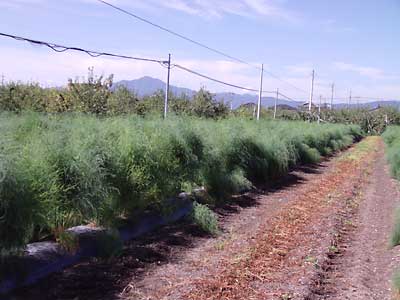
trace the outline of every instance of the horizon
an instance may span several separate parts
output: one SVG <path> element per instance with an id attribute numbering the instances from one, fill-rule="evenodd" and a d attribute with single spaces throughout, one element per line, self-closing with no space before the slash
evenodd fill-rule
<path id="1" fill-rule="evenodd" d="M 317 1 L 304 2 L 249 0 L 198 2 L 179 0 L 168 3 L 156 0 L 139 3 L 123 0 L 113 0 L 112 3 L 220 50 L 258 65 L 264 62 L 266 70 L 264 77 L 264 90 L 279 90 L 291 98 L 303 101 L 308 99 L 312 69 L 316 69 L 315 100 L 320 96 L 330 98 L 330 84 L 334 82 L 336 87 L 334 103 L 346 102 L 351 89 L 355 97 L 370 97 L 376 99 L 394 100 L 400 98 L 399 74 L 396 73 L 400 66 L 397 56 L 400 45 L 393 37 L 399 35 L 400 22 L 396 16 L 400 9 L 399 3 L 394 0 L 383 1 L 379 7 L 379 25 L 369 21 L 377 14 L 377 4 L 373 1 L 357 1 L 322 4 Z M 0 2 L 0 22 L 4 32 L 30 38 L 101 51 L 105 51 L 166 60 L 168 53 L 172 53 L 172 61 L 207 75 L 232 83 L 257 89 L 259 85 L 259 70 L 227 59 L 190 44 L 119 13 L 93 0 L 61 0 L 56 3 L 48 0 L 12 0 L 7 2 Z M 74 52 L 56 53 L 43 47 L 0 38 L 0 62 L 5 80 L 38 82 L 43 86 L 64 86 L 69 78 L 86 76 L 88 67 L 94 67 L 96 74 L 115 74 L 115 82 L 148 76 L 166 82 L 166 70 L 159 65 L 142 62 L 128 62 L 120 59 L 94 58 Z M 175 68 L 171 72 L 171 85 L 197 90 L 203 86 L 214 93 L 225 92 L 243 93 L 194 76 Z M 279 76 L 283 81 L 273 78 L 269 73 Z M 359 4 L 364 8 L 357 11 Z M 358 12 L 355 16 L 352 11 Z"/>
<path id="2" fill-rule="evenodd" d="M 48 85 L 44 85 L 39 82 L 30 81 L 32 82 L 12 81 L 8 82 L 3 77 L 1 84 L 6 85 L 12 83 L 33 84 L 37 84 L 43 88 L 66 88 L 67 84 L 54 86 Z M 377 99 L 373 100 L 363 101 L 359 99 L 354 99 L 350 106 L 356 106 L 360 104 L 367 104 L 379 102 L 399 102 L 400 105 L 400 99 Z M 145 79 L 161 81 L 163 85 L 167 83 L 161 79 L 148 76 L 143 76 L 135 79 L 123 79 L 119 81 L 113 81 L 112 87 L 123 82 L 135 82 Z M 214 92 L 210 91 L 212 94 L 221 96 L 223 94 L 230 94 L 238 96 L 247 96 L 258 97 L 258 95 L 248 92 L 244 91 L 243 93 L 225 92 Z M 296 103 L 307 103 L 309 100 L 293 99 L 286 99 L 282 97 L 278 99 L 280 101 Z M 181 86 L 170 85 L 170 88 L 185 89 L 195 93 L 202 88 L 208 89 L 205 87 L 201 87 L 196 90 Z M 334 99 L 334 105 L 347 106 L 349 102 L 339 102 Z M 263 95 L 262 99 L 276 99 L 273 95 L 269 96 L 267 95 Z M 74 79 L 78 80 L 85 81 L 85 77 L 81 75 L 79 79 L 78 76 Z M 330 99 L 324 98 L 322 102 L 326 104 L 330 102 Z M 250 103 L 256 103 L 257 99 L 255 99 L 239 105 Z M 318 103 L 320 99 L 314 99 L 313 103 Z M 173 95 L 177 96 L 179 94 L 170 91 Z M 151 93 L 149 94 L 145 93 L 145 97 L 153 94 Z M 165 92 L 165 86 L 161 89 Z M 133 91 L 141 93 L 139 91 L 133 90 Z M 228 101 L 232 100 L 223 99 Z M 265 106 L 266 104 L 261 103 Z M 68 78 L 73 79 L 75 78 Z"/>

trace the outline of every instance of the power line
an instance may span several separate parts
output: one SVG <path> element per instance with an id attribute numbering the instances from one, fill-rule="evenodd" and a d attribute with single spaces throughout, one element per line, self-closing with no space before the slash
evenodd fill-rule
<path id="1" fill-rule="evenodd" d="M 283 97 L 287 99 L 288 100 L 297 102 L 297 100 L 294 100 L 294 99 L 287 96 L 279 92 L 278 94 Z"/>
<path id="2" fill-rule="evenodd" d="M 287 81 L 282 79 L 276 75 L 268 71 L 264 70 L 264 72 L 270 75 L 270 76 L 275 78 L 276 79 L 301 92 L 302 92 L 307 94 L 310 93 L 294 85 Z"/>
<path id="3" fill-rule="evenodd" d="M 130 56 L 105 52 L 100 52 L 91 50 L 87 50 L 82 48 L 76 47 L 65 46 L 53 43 L 41 41 L 23 37 L 2 33 L 0 33 L 0 36 L 14 39 L 18 41 L 25 41 L 37 45 L 45 46 L 51 49 L 56 52 L 60 53 L 68 51 L 76 51 L 85 53 L 92 57 L 96 58 L 102 56 L 120 58 L 133 60 L 150 62 L 154 62 L 162 64 L 169 63 L 166 61 L 159 60 L 144 58 Z"/>
<path id="4" fill-rule="evenodd" d="M 173 64 L 173 66 L 182 70 L 188 72 L 192 74 L 203 78 L 212 81 L 228 86 L 243 90 L 253 92 L 259 92 L 259 90 L 250 88 L 248 88 L 234 84 L 222 81 L 223 80 L 216 79 L 207 75 L 205 75 L 196 71 L 192 70 L 188 68 L 177 64 Z M 264 93 L 276 93 L 274 92 L 268 91 L 264 91 Z"/>
<path id="5" fill-rule="evenodd" d="M 193 39 L 176 32 L 142 17 L 127 10 L 112 4 L 104 0 L 96 0 L 99 2 L 130 16 L 148 24 L 161 30 L 168 33 L 201 47 L 232 60 L 261 70 L 261 68 L 255 65 L 226 53 L 206 45 Z M 294 85 L 287 81 L 282 79 L 278 76 L 268 71 L 264 70 L 267 74 L 299 91 L 306 93 L 308 92 Z"/>
<path id="6" fill-rule="evenodd" d="M 23 41 L 28 42 L 32 44 L 38 45 L 45 46 L 49 48 L 58 53 L 69 51 L 76 51 L 85 53 L 92 57 L 96 58 L 101 56 L 105 56 L 126 59 L 142 61 L 151 62 L 155 62 L 160 64 L 164 67 L 168 67 L 169 62 L 160 60 L 146 58 L 142 58 L 124 55 L 105 52 L 101 52 L 90 50 L 85 49 L 78 47 L 74 47 L 66 46 L 44 41 L 12 35 L 4 33 L 0 33 L 0 36 L 14 39 L 18 41 Z M 255 89 L 248 88 L 234 84 L 223 81 L 198 72 L 177 64 L 173 64 L 169 66 L 172 68 L 176 67 L 184 71 L 188 72 L 192 74 L 224 85 L 251 92 L 259 92 L 259 90 Z M 263 93 L 276 93 L 273 91 L 263 91 Z M 283 95 L 284 97 L 289 98 Z"/>
<path id="7" fill-rule="evenodd" d="M 252 64 L 243 60 L 230 55 L 214 48 L 208 46 L 202 43 L 190 38 L 176 32 L 172 30 L 157 24 L 122 8 L 103 0 L 96 0 L 121 12 L 137 19 L 148 24 L 161 30 L 169 33 L 180 38 L 206 49 L 223 56 L 237 62 L 251 66 L 256 68 L 260 68 L 259 67 Z"/>

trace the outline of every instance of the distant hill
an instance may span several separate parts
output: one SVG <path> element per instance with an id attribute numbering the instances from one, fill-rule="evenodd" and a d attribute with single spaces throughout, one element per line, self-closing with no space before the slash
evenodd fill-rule
<path id="1" fill-rule="evenodd" d="M 400 101 L 396 101 L 395 100 L 391 101 L 375 101 L 366 103 L 362 103 L 358 104 L 357 103 L 353 103 L 350 105 L 352 108 L 356 108 L 358 107 L 362 108 L 366 108 L 370 109 L 380 107 L 393 107 L 399 109 L 400 109 Z M 338 104 L 334 104 L 334 108 L 337 109 L 343 109 L 348 108 L 348 104 L 344 103 L 340 103 Z"/>
<path id="2" fill-rule="evenodd" d="M 140 97 L 151 95 L 160 90 L 165 91 L 165 83 L 161 80 L 154 78 L 146 76 L 138 79 L 132 80 L 123 80 L 118 82 L 114 84 L 113 89 L 115 89 L 119 86 L 125 86 L 128 90 L 133 91 Z M 224 93 L 216 93 L 215 96 L 218 101 L 222 101 L 226 103 L 232 102 L 232 106 L 234 109 L 238 107 L 243 104 L 250 103 L 257 103 L 258 99 L 257 95 L 246 94 Z M 184 94 L 191 98 L 196 92 L 196 91 L 189 89 L 171 85 L 170 89 L 172 93 L 178 96 Z M 303 102 L 288 101 L 283 99 L 278 101 L 278 105 L 286 105 L 295 108 Z M 265 107 L 269 107 L 274 106 L 275 99 L 271 97 L 263 97 L 262 104 Z"/>
<path id="3" fill-rule="evenodd" d="M 135 93 L 140 97 L 151 95 L 160 90 L 165 91 L 165 82 L 158 79 L 146 76 L 135 80 L 123 80 L 115 83 L 112 89 L 116 89 L 119 86 L 124 86 Z M 258 99 L 258 96 L 253 94 L 242 94 L 230 93 L 224 92 L 226 93 L 216 93 L 215 96 L 218 101 L 222 101 L 229 105 L 232 101 L 232 107 L 235 109 L 244 104 L 251 103 L 257 103 Z M 392 106 L 400 110 L 400 101 L 373 101 L 375 102 L 361 103 L 360 104 L 354 103 L 350 104 L 352 108 L 357 108 L 358 106 L 362 108 L 375 108 L 379 106 L 384 107 Z M 178 96 L 184 94 L 190 98 L 197 92 L 190 89 L 171 85 L 170 89 L 172 93 Z M 297 108 L 305 102 L 301 101 L 288 101 L 280 98 L 277 104 L 282 108 L 288 108 L 290 107 Z M 275 100 L 273 97 L 263 97 L 262 104 L 265 107 L 273 107 Z M 334 104 L 334 108 L 339 109 L 343 109 L 349 106 L 345 103 Z"/>

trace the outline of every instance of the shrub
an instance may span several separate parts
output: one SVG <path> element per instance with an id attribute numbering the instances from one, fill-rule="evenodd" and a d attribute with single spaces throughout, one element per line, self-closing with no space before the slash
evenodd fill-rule
<path id="1" fill-rule="evenodd" d="M 393 276 L 392 280 L 392 284 L 394 289 L 394 299 L 399 299 L 400 297 L 400 271 L 396 271 Z"/>
<path id="2" fill-rule="evenodd" d="M 217 217 L 213 211 L 212 211 L 205 205 L 194 202 L 193 205 L 193 210 L 191 216 L 191 218 L 195 224 L 199 226 L 203 231 L 209 233 L 213 235 L 215 235 L 219 232 L 218 226 L 218 222 Z"/>
<path id="3" fill-rule="evenodd" d="M 394 227 L 392 231 L 390 243 L 391 247 L 396 247 L 394 246 L 400 245 L 400 209 L 397 209 L 395 212 Z"/>
<path id="4" fill-rule="evenodd" d="M 287 172 L 289 168 L 302 163 L 317 162 L 321 156 L 349 145 L 356 137 L 358 128 L 341 125 L 320 125 L 297 122 L 276 122 L 264 120 L 257 122 L 239 118 L 212 120 L 204 120 L 191 117 L 169 117 L 166 121 L 154 116 L 140 117 L 133 115 L 96 117 L 88 114 L 65 114 L 49 115 L 22 112 L 18 114 L 0 114 L 0 159 L 2 166 L 0 186 L 0 235 L 2 252 L 22 247 L 29 241 L 50 235 L 59 237 L 66 228 L 76 225 L 95 223 L 110 228 L 116 226 L 121 218 L 134 218 L 146 209 L 164 211 L 168 199 L 184 191 L 204 186 L 209 196 L 209 204 L 221 204 L 232 195 L 259 183 L 263 184 Z"/>

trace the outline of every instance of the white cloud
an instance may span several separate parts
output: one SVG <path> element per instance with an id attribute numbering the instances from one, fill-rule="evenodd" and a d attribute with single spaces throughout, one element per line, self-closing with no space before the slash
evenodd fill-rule
<path id="1" fill-rule="evenodd" d="M 115 81 L 126 79 L 130 80 L 145 76 L 155 77 L 165 81 L 167 70 L 158 64 L 139 61 L 131 61 L 115 59 L 105 57 L 93 58 L 83 54 L 71 52 L 65 53 L 54 53 L 42 47 L 18 48 L 0 47 L 0 59 L 1 71 L 7 80 L 35 81 L 48 86 L 58 86 L 65 85 L 68 78 L 87 76 L 87 68 L 91 66 L 95 67 L 95 73 L 101 75 L 115 74 Z M 259 89 L 259 71 L 249 66 L 234 62 L 223 60 L 193 60 L 185 59 L 179 60 L 174 58 L 173 62 L 226 82 L 254 89 Z M 225 92 L 246 93 L 248 92 L 221 85 L 185 72 L 174 67 L 171 71 L 171 84 L 196 90 L 203 86 L 214 92 Z M 395 84 L 384 83 L 377 85 L 352 85 L 354 96 L 378 96 L 382 98 L 391 98 L 396 99 L 400 98 L 400 86 Z M 306 91 L 309 91 L 310 81 L 309 72 L 312 68 L 306 63 L 286 67 L 285 74 L 281 75 L 282 79 Z M 303 93 L 278 80 L 266 74 L 264 80 L 264 90 L 273 91 L 279 87 L 282 93 L 296 99 L 308 99 L 308 93 Z M 314 95 L 317 102 L 320 94 L 325 97 L 330 95 L 329 82 L 317 77 Z M 369 75 L 383 75 L 380 71 L 364 68 L 360 71 Z M 337 86 L 337 94 L 347 94 L 347 88 Z M 354 65 L 344 64 L 338 64 L 339 68 L 354 69 Z M 127 54 L 140 57 L 141 53 L 128 52 Z"/>
<path id="2" fill-rule="evenodd" d="M 378 68 L 372 67 L 359 66 L 352 64 L 341 62 L 334 62 L 333 65 L 334 69 L 342 71 L 348 71 L 352 72 L 357 73 L 362 76 L 367 77 L 371 79 L 395 79 L 399 76 L 395 76 L 387 75 L 384 70 Z"/>
<path id="3" fill-rule="evenodd" d="M 90 57 L 85 54 L 71 52 L 65 53 L 54 53 L 44 48 L 34 47 L 26 49 L 1 47 L 0 50 L 0 59 L 1 71 L 5 76 L 7 80 L 15 80 L 39 82 L 46 85 L 56 86 L 65 85 L 68 78 L 75 78 L 75 76 L 85 76 L 87 73 L 87 68 L 93 65 L 96 74 L 115 74 L 115 80 L 134 79 L 144 76 L 150 76 L 164 80 L 166 76 L 166 69 L 157 63 L 138 61 L 132 61 L 109 58 L 105 57 L 95 58 Z M 256 87 L 258 79 L 257 72 L 252 75 L 250 67 L 237 63 L 221 60 L 174 60 L 173 62 L 213 77 L 247 87 Z M 171 84 L 194 89 L 197 89 L 204 85 L 215 91 L 230 91 L 233 89 L 218 84 L 214 84 L 205 79 L 200 78 L 173 67 L 171 74 Z M 133 56 L 144 57 L 137 53 L 129 53 Z"/>
<path id="4" fill-rule="evenodd" d="M 140 1 L 116 0 L 109 0 L 110 3 L 117 5 L 122 5 L 126 7 L 145 8 L 155 9 L 160 8 L 165 8 L 174 10 L 193 15 L 195 15 L 207 18 L 221 18 L 226 15 L 236 15 L 248 17 L 265 17 L 265 16 L 292 21 L 296 20 L 296 16 L 281 5 L 279 0 L 167 0 L 147 0 L 145 4 Z M 93 0 L 80 0 L 84 2 L 97 2 Z"/>

